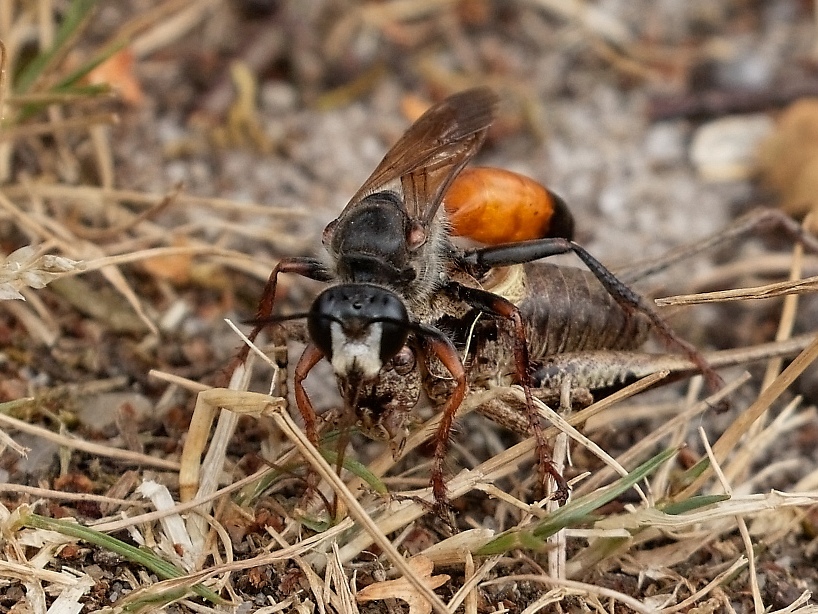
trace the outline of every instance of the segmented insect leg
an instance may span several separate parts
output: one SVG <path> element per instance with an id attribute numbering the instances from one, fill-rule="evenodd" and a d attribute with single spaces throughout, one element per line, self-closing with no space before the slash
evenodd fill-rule
<path id="1" fill-rule="evenodd" d="M 303 418 L 305 433 L 310 442 L 317 448 L 319 444 L 317 421 L 317 415 L 303 385 L 304 380 L 319 361 L 324 357 L 322 352 L 310 342 L 303 352 L 294 370 L 294 392 L 297 406 Z M 317 488 L 318 476 L 314 471 L 310 470 L 307 475 L 307 496 Z"/>
<path id="2" fill-rule="evenodd" d="M 320 260 L 309 258 L 281 259 L 272 271 L 265 285 L 255 318 L 253 319 L 254 327 L 248 335 L 248 338 L 252 343 L 268 324 L 273 311 L 277 286 L 277 278 L 280 273 L 294 273 L 310 279 L 321 281 L 331 281 L 331 275 Z M 225 387 L 235 369 L 247 360 L 250 348 L 247 344 L 243 344 L 236 355 L 222 374 L 218 385 Z"/>
<path id="3" fill-rule="evenodd" d="M 277 278 L 280 273 L 294 273 L 310 279 L 321 281 L 330 281 L 331 277 L 325 266 L 320 260 L 308 258 L 281 259 L 269 276 L 263 291 L 254 321 L 257 322 L 248 337 L 253 342 L 266 325 L 273 311 L 277 285 Z M 241 362 L 245 360 L 249 351 L 248 346 L 244 345 L 240 351 L 238 358 Z"/>
<path id="4" fill-rule="evenodd" d="M 504 298 L 481 289 L 471 288 L 455 282 L 451 282 L 444 288 L 459 299 L 487 314 L 505 319 L 511 323 L 512 329 L 515 366 L 520 384 L 524 392 L 526 404 L 526 412 L 531 433 L 535 438 L 538 456 L 538 464 L 540 475 L 540 483 L 545 487 L 548 475 L 553 478 L 557 487 L 553 497 L 562 503 L 567 500 L 569 489 L 567 482 L 552 461 L 550 450 L 546 442 L 539 414 L 535 406 L 531 390 L 529 373 L 530 363 L 523 319 L 516 305 Z"/>
<path id="5" fill-rule="evenodd" d="M 425 354 L 435 356 L 450 373 L 455 381 L 455 386 L 442 408 L 442 414 L 436 435 L 431 482 L 437 513 L 445 518 L 448 505 L 444 475 L 444 465 L 449 446 L 449 441 L 455 416 L 465 396 L 466 388 L 465 370 L 457 350 L 448 338 L 435 328 L 421 325 L 418 329 L 418 337 L 422 345 L 422 349 Z"/>

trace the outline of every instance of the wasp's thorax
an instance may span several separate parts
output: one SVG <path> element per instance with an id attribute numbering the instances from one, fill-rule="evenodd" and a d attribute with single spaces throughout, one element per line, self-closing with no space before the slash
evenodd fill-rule
<path id="1" fill-rule="evenodd" d="M 414 309 L 415 303 L 425 301 L 440 276 L 441 260 L 437 253 L 438 235 L 442 235 L 442 231 L 435 230 L 435 237 L 429 238 L 421 225 L 411 220 L 399 196 L 392 191 L 381 191 L 368 196 L 329 225 L 324 232 L 324 243 L 329 252 L 337 279 L 343 283 L 370 283 L 391 289 L 408 301 L 410 308 Z"/>
<path id="2" fill-rule="evenodd" d="M 380 192 L 366 197 L 358 205 L 335 220 L 325 231 L 325 242 L 335 262 L 338 277 L 346 282 L 392 284 L 403 281 L 415 276 L 409 265 L 409 249 L 406 238 L 410 222 L 396 195 L 390 192 Z"/>

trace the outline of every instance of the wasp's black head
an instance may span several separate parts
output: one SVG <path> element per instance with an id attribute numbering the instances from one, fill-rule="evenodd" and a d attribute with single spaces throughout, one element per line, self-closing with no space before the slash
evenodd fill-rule
<path id="1" fill-rule="evenodd" d="M 311 339 L 327 358 L 338 376 L 371 380 L 377 377 L 384 364 L 399 352 L 407 340 L 411 327 L 408 312 L 402 300 L 394 293 L 381 287 L 368 284 L 353 283 L 332 286 L 323 291 L 315 300 L 308 315 L 307 325 Z"/>

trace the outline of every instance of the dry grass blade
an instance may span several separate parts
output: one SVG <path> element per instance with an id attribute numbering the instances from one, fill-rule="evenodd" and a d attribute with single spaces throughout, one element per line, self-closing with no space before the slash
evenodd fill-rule
<path id="1" fill-rule="evenodd" d="M 723 462 L 729 453 L 737 446 L 739 441 L 751 426 L 790 385 L 802 373 L 818 358 L 818 336 L 814 341 L 797 356 L 793 361 L 772 383 L 769 387 L 762 391 L 758 397 L 727 429 L 713 446 L 713 455 L 719 462 Z M 710 476 L 711 469 L 706 468 L 688 487 L 678 494 L 677 500 L 686 498 L 698 491 Z"/>
<path id="2" fill-rule="evenodd" d="M 656 299 L 656 304 L 660 306 L 674 306 L 762 299 L 798 294 L 814 293 L 818 288 L 818 276 L 814 276 L 792 281 L 777 282 L 755 287 L 674 296 Z"/>
<path id="3" fill-rule="evenodd" d="M 775 337 L 776 341 L 782 341 L 791 337 L 795 325 L 799 301 L 798 295 L 789 295 L 785 298 Z M 789 281 L 795 281 L 801 279 L 803 274 L 803 268 L 804 252 L 803 245 L 798 244 L 793 251 L 793 262 L 790 272 Z M 766 388 L 775 378 L 780 373 L 784 363 L 783 358 L 779 358 L 768 361 L 761 387 Z M 753 429 L 760 430 L 763 426 L 763 422 L 759 421 Z M 811 215 L 807 219 L 812 220 Z"/>
<path id="4" fill-rule="evenodd" d="M 26 457 L 30 451 L 30 449 L 17 443 L 7 434 L 2 430 L 0 430 L 0 454 L 4 453 L 8 447 L 16 454 L 22 457 Z M 1 489 L 4 484 L 0 484 Z"/>
<path id="5" fill-rule="evenodd" d="M 148 376 L 156 379 L 179 387 L 195 394 L 211 389 L 210 386 L 170 373 L 156 370 L 152 370 L 148 372 Z"/>
<path id="6" fill-rule="evenodd" d="M 449 606 L 453 612 L 465 601 L 465 612 L 476 612 L 477 604 L 477 594 L 476 590 L 478 586 L 497 564 L 500 557 L 489 557 L 475 572 L 473 558 L 471 552 L 467 550 L 464 557 L 466 561 L 465 569 L 466 580 L 450 601 Z"/>
<path id="7" fill-rule="evenodd" d="M 0 39 L 0 121 L 5 120 L 5 107 L 7 96 L 7 81 L 8 77 L 7 72 L 7 65 L 8 55 L 5 44 Z"/>
<path id="8" fill-rule="evenodd" d="M 83 263 L 85 272 L 103 269 L 107 267 L 164 257 L 186 255 L 206 255 L 224 258 L 226 263 L 231 263 L 239 269 L 255 272 L 257 268 L 252 266 L 252 259 L 243 253 L 225 249 L 210 245 L 199 245 L 183 247 L 163 247 L 140 250 L 125 254 L 109 256 L 88 260 Z M 269 265 L 261 264 L 265 269 Z"/>
<path id="9" fill-rule="evenodd" d="M 115 125 L 120 121 L 116 113 L 98 113 L 77 118 L 73 118 L 36 124 L 30 124 L 6 129 L 0 132 L 0 142 L 12 142 L 20 139 L 53 134 L 54 132 L 83 129 L 89 129 L 94 126 L 101 125 Z"/>
<path id="10" fill-rule="evenodd" d="M 735 519 L 737 525 L 744 545 L 748 565 L 750 589 L 753 597 L 753 602 L 756 614 L 762 614 L 765 609 L 758 584 L 758 580 L 756 572 L 756 559 L 753 545 L 745 519 L 741 516 L 736 516 Z M 699 431 L 700 437 L 704 445 L 708 458 L 725 494 L 732 496 L 733 492 L 730 484 L 724 474 L 718 462 L 713 455 L 712 449 L 709 444 L 704 430 L 700 426 Z"/>
<path id="11" fill-rule="evenodd" d="M 33 566 L 16 563 L 9 561 L 0 560 L 0 571 L 5 577 L 23 579 L 28 579 L 34 577 L 40 580 L 50 583 L 60 585 L 72 586 L 76 584 L 77 579 L 75 575 L 67 571 L 57 572 L 41 569 L 31 568 Z"/>
<path id="12" fill-rule="evenodd" d="M 705 586 L 686 599 L 673 606 L 662 609 L 663 614 L 671 614 L 685 609 L 699 602 L 704 597 L 719 587 L 724 581 L 746 565 L 746 559 L 742 556 L 737 559 L 731 566 L 719 574 Z"/>
<path id="13" fill-rule="evenodd" d="M 512 575 L 484 582 L 483 587 L 511 582 L 528 581 L 558 586 L 573 589 L 574 594 L 610 599 L 620 602 L 637 612 L 646 614 L 655 612 L 655 609 L 621 592 L 603 587 L 565 579 L 552 578 L 545 575 L 530 575 Z"/>
<path id="14" fill-rule="evenodd" d="M 130 24 L 131 29 L 136 29 L 142 24 L 152 27 L 135 38 L 132 47 L 136 56 L 141 57 L 146 56 L 160 49 L 177 40 L 200 24 L 203 20 L 219 8 L 221 0 L 200 0 L 192 4 L 187 2 L 176 0 L 171 0 L 151 10 L 149 15 L 144 15 L 140 23 Z"/>
<path id="15" fill-rule="evenodd" d="M 179 471 L 179 463 L 128 450 L 119 449 L 104 445 L 92 443 L 72 436 L 58 434 L 36 425 L 29 424 L 25 422 L 0 413 L 0 426 L 26 433 L 36 436 L 73 450 L 80 450 L 96 456 L 115 459 L 122 462 L 172 471 Z"/>
<path id="16" fill-rule="evenodd" d="M 264 477 L 272 469 L 266 468 L 231 484 L 217 491 L 206 497 L 198 498 L 185 503 L 180 503 L 168 509 L 145 513 L 132 517 L 114 521 L 104 521 L 93 525 L 98 531 L 113 532 L 143 523 L 153 522 L 172 514 L 181 514 L 210 503 L 219 498 L 239 490 L 247 485 Z"/>
<path id="17" fill-rule="evenodd" d="M 809 408 L 802 408 L 802 397 L 796 397 L 791 401 L 767 424 L 762 424 L 762 419 L 756 422 L 761 428 L 749 430 L 740 443 L 735 449 L 723 469 L 726 479 L 735 484 L 743 484 L 745 488 L 761 477 L 753 472 L 753 464 L 759 456 L 772 449 L 782 441 L 788 441 L 803 428 L 812 423 L 816 416 L 816 410 L 814 406 Z M 769 466 L 764 471 L 770 470 Z"/>
<path id="18" fill-rule="evenodd" d="M 69 501 L 90 501 L 112 505 L 118 507 L 138 507 L 142 508 L 146 505 L 143 502 L 124 499 L 119 499 L 101 495 L 97 495 L 90 493 L 75 493 L 35 487 L 17 484 L 4 483 L 0 483 L 0 491 L 23 493 L 33 497 Z"/>
<path id="19" fill-rule="evenodd" d="M 100 230 L 75 225 L 73 231 L 78 237 L 95 241 L 101 241 L 112 240 L 124 235 L 129 230 L 137 226 L 144 221 L 150 220 L 173 205 L 180 194 L 182 187 L 179 183 L 175 188 L 161 199 L 161 200 L 132 218 L 124 221 L 116 226 Z"/>
<path id="20" fill-rule="evenodd" d="M 818 605 L 810 604 L 810 602 L 812 595 L 809 591 L 804 591 L 793 603 L 786 607 L 770 612 L 770 614 L 789 614 L 797 612 L 800 614 L 816 614 L 818 611 Z"/>
<path id="21" fill-rule="evenodd" d="M 244 410 L 259 411 L 272 400 L 265 395 L 221 389 L 208 389 L 198 394 L 193 416 L 188 431 L 180 462 L 181 467 L 179 480 L 180 484 L 180 497 L 183 502 L 210 494 L 214 491 L 213 471 L 218 474 L 223 464 L 226 443 L 223 435 L 212 444 L 222 452 L 217 455 L 222 462 L 209 467 L 211 479 L 207 480 L 207 486 L 202 487 L 202 477 L 204 472 L 200 470 L 200 457 L 210 437 L 211 427 L 217 411 L 223 407 L 233 408 L 230 412 L 233 416 Z M 233 424 L 221 427 L 229 437 Z"/>
<path id="22" fill-rule="evenodd" d="M 33 195 L 43 198 L 57 198 L 86 201 L 102 204 L 125 202 L 150 207 L 163 200 L 166 195 L 158 193 L 149 193 L 136 190 L 114 189 L 88 185 L 76 186 L 60 184 L 30 183 L 24 185 L 16 185 L 4 186 L 3 191 L 8 198 L 15 200 Z M 174 199 L 178 206 L 200 206 L 230 214 L 243 213 L 249 215 L 280 216 L 286 219 L 296 219 L 308 217 L 311 213 L 307 211 L 286 207 L 279 207 L 257 203 L 240 202 L 226 198 L 200 196 L 192 194 L 181 193 Z"/>
<path id="23" fill-rule="evenodd" d="M 726 519 L 730 521 L 726 527 L 729 532 L 735 529 L 734 517 L 758 515 L 764 512 L 815 505 L 818 500 L 818 495 L 814 492 L 786 492 L 772 491 L 764 494 L 738 495 L 728 498 L 724 496 L 707 497 L 700 500 L 708 503 L 706 507 L 701 507 L 681 513 L 671 513 L 655 508 L 647 508 L 598 521 L 597 526 L 607 529 L 616 528 L 624 528 L 632 530 L 648 527 L 655 529 L 678 529 L 684 527 L 693 527 L 699 524 L 718 523 Z M 674 503 L 666 503 L 663 509 L 675 511 Z"/>

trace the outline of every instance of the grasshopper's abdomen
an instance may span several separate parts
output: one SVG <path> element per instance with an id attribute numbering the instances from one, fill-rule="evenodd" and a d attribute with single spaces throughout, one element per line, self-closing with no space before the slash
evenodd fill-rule
<path id="1" fill-rule="evenodd" d="M 626 310 L 615 301 L 608 292 L 590 272 L 580 269 L 543 263 L 532 263 L 524 266 L 526 291 L 525 297 L 517 303 L 526 326 L 530 359 L 535 362 L 550 355 L 571 352 L 597 350 L 625 350 L 637 348 L 645 341 L 649 330 L 649 321 L 640 313 Z"/>

